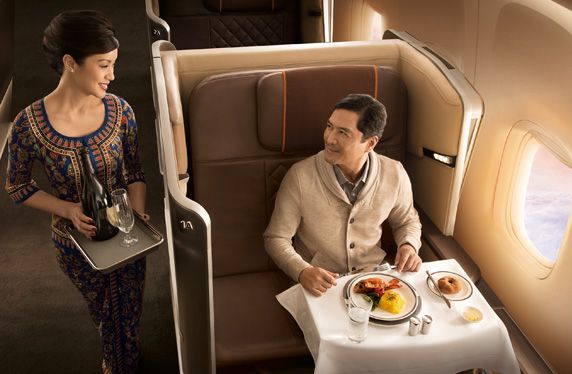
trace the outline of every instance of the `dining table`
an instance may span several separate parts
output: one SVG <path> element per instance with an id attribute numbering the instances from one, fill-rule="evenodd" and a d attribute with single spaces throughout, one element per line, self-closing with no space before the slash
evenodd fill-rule
<path id="1" fill-rule="evenodd" d="M 277 300 L 294 318 L 303 332 L 305 340 L 315 362 L 315 373 L 408 373 L 455 373 L 478 368 L 506 374 L 518 374 L 520 370 L 506 327 L 456 260 L 448 259 L 423 263 L 419 272 L 399 272 L 395 269 L 382 272 L 401 280 L 414 290 L 419 304 L 412 315 L 421 318 L 426 315 L 432 319 L 428 334 L 409 335 L 409 318 L 386 324 L 382 321 L 370 320 L 366 340 L 358 344 L 347 338 L 348 315 L 347 310 L 348 297 L 346 284 L 362 274 L 340 277 L 334 286 L 317 298 L 298 284 L 277 295 Z M 456 274 L 468 284 L 471 292 L 466 292 L 462 300 L 452 300 L 450 309 L 430 286 L 426 270 L 431 273 L 446 272 Z M 482 320 L 474 323 L 464 319 L 462 313 L 468 306 L 478 308 L 482 314 Z"/>

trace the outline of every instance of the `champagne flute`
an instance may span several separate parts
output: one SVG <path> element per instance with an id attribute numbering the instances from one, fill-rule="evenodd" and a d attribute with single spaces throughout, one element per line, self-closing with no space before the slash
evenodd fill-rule
<path id="1" fill-rule="evenodd" d="M 128 247 L 138 242 L 138 238 L 129 234 L 134 225 L 134 216 L 126 189 L 121 188 L 113 191 L 111 195 L 113 210 L 113 214 L 108 214 L 108 220 L 115 226 L 125 233 L 123 240 L 120 245 L 123 247 Z M 114 213 L 115 217 L 109 217 L 113 215 Z"/>

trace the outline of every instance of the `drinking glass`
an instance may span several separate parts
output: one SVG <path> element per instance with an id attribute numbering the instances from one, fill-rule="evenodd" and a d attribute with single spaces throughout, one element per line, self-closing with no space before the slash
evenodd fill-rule
<path id="1" fill-rule="evenodd" d="M 360 343 L 366 339 L 370 314 L 373 304 L 372 300 L 369 298 L 365 298 L 355 305 L 350 301 L 348 305 L 348 325 L 347 336 L 350 341 Z"/>
<path id="2" fill-rule="evenodd" d="M 138 237 L 136 237 L 129 234 L 134 225 L 134 216 L 126 189 L 116 189 L 111 194 L 112 204 L 115 215 L 114 219 L 109 221 L 115 226 L 125 233 L 123 240 L 120 245 L 123 247 L 128 247 L 138 242 Z"/>

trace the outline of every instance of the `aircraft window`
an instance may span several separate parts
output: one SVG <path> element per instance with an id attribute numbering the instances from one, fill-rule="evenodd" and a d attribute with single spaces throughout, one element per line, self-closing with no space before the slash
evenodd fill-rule
<path id="1" fill-rule="evenodd" d="M 530 172 L 524 196 L 524 225 L 525 231 L 530 241 L 538 252 L 548 261 L 554 262 L 557 258 L 572 210 L 572 169 L 557 158 L 545 147 L 534 141 L 533 145 L 536 149 L 532 159 Z"/>

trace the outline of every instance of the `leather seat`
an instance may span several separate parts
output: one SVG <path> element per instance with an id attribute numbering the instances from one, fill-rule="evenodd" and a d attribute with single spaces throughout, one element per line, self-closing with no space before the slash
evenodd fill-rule
<path id="1" fill-rule="evenodd" d="M 282 357 L 300 356 L 308 353 L 303 337 L 297 324 L 275 299 L 276 291 L 286 289 L 293 284 L 282 271 L 267 271 L 214 278 L 214 301 L 216 357 L 219 364 L 239 364 Z"/>
<path id="2" fill-rule="evenodd" d="M 193 199 L 204 207 L 211 217 L 216 359 L 218 365 L 231 365 L 273 358 L 297 356 L 308 352 L 301 332 L 292 317 L 278 303 L 275 296 L 293 284 L 273 263 L 265 252 L 262 236 L 273 210 L 275 196 L 283 176 L 293 163 L 323 149 L 323 130 L 335 103 L 349 93 L 370 93 L 386 104 L 389 119 L 384 135 L 375 150 L 399 160 L 404 160 L 407 113 L 407 92 L 399 74 L 395 69 L 373 65 L 342 65 L 278 70 L 261 70 L 216 75 L 206 78 L 193 89 L 188 106 L 189 142 Z"/>

